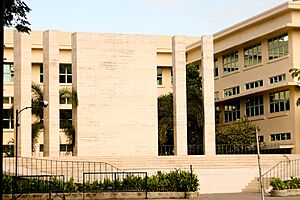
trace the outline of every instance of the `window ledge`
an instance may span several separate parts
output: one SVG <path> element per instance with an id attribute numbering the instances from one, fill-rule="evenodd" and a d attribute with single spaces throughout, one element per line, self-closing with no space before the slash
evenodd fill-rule
<path id="1" fill-rule="evenodd" d="M 288 112 L 284 112 L 286 111 L 282 112 L 272 113 L 267 117 L 269 119 L 281 117 L 288 116 Z"/>
<path id="2" fill-rule="evenodd" d="M 254 121 L 265 120 L 265 116 L 261 115 L 259 116 L 254 116 L 248 117 L 249 121 Z"/>
<path id="3" fill-rule="evenodd" d="M 224 74 L 223 73 L 222 78 L 233 75 L 234 74 L 240 73 L 240 70 L 235 70 L 237 71 L 230 72 L 226 74 Z"/>
<path id="4" fill-rule="evenodd" d="M 72 83 L 59 83 L 59 85 L 64 86 L 72 86 Z"/>
<path id="5" fill-rule="evenodd" d="M 217 80 L 221 78 L 218 76 L 213 78 L 215 79 L 213 80 Z"/>
<path id="6" fill-rule="evenodd" d="M 244 68 L 243 71 L 247 71 L 255 68 L 263 66 L 263 64 L 261 63 L 247 67 Z"/>
<path id="7" fill-rule="evenodd" d="M 165 88 L 165 86 L 161 85 L 157 85 L 157 88 Z"/>
<path id="8" fill-rule="evenodd" d="M 282 60 L 289 58 L 290 58 L 290 55 L 286 55 L 275 59 L 269 60 L 267 61 L 267 65 L 268 64 Z"/>

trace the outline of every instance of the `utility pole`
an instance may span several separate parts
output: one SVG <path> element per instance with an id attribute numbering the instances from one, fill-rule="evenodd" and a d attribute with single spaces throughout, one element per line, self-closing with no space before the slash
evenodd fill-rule
<path id="1" fill-rule="evenodd" d="M 259 174 L 260 185 L 261 195 L 261 200 L 264 200 L 264 188 L 263 183 L 261 170 L 260 157 L 260 149 L 258 135 L 258 131 L 256 127 L 256 135 L 257 151 L 257 156 L 258 160 Z"/>

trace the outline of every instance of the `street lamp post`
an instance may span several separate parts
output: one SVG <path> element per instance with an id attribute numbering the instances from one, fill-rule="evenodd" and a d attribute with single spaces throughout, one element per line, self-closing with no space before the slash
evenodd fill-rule
<path id="1" fill-rule="evenodd" d="M 15 142 L 14 140 L 15 146 L 15 189 L 17 189 L 17 184 L 18 168 L 18 128 L 20 124 L 19 123 L 19 116 L 21 113 L 23 111 L 27 109 L 32 108 L 32 106 L 28 106 L 30 107 L 26 107 L 20 110 L 16 109 L 16 121 L 15 125 L 16 131 Z M 44 108 L 48 106 L 48 101 L 42 101 L 41 104 Z"/>

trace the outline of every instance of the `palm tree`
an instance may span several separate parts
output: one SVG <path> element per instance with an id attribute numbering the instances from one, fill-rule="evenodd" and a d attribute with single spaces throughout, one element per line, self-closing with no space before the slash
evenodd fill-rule
<path id="1" fill-rule="evenodd" d="M 38 141 L 38 138 L 41 131 L 44 127 L 43 122 L 43 107 L 41 104 L 44 98 L 44 93 L 42 88 L 39 84 L 35 83 L 32 83 L 32 115 L 34 116 L 35 120 L 32 125 L 32 151 L 35 151 L 35 147 Z M 61 122 L 61 127 L 67 137 L 69 143 L 70 142 L 74 147 L 75 141 L 75 129 L 71 122 L 65 119 L 64 118 Z M 63 97 L 67 98 L 71 100 L 74 107 L 78 107 L 78 101 L 77 92 L 69 87 L 64 87 L 66 88 L 61 88 L 59 92 L 59 96 L 60 100 Z"/>

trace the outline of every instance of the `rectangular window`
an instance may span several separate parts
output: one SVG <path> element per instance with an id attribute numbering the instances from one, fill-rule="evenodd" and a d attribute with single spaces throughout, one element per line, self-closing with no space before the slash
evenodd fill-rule
<path id="1" fill-rule="evenodd" d="M 220 124 L 220 112 L 216 111 L 215 114 L 215 124 Z"/>
<path id="2" fill-rule="evenodd" d="M 259 81 L 249 82 L 251 83 L 246 83 L 245 86 L 246 90 L 255 88 L 260 87 L 264 86 L 263 85 L 263 80 L 257 80 Z"/>
<path id="3" fill-rule="evenodd" d="M 13 104 L 14 102 L 14 97 L 9 96 L 11 97 L 8 96 L 4 96 L 3 99 L 3 104 Z"/>
<path id="4" fill-rule="evenodd" d="M 8 109 L 3 109 L 3 128 L 6 129 L 13 129 L 14 127 L 14 112 L 13 114 L 12 110 Z"/>
<path id="5" fill-rule="evenodd" d="M 173 69 L 171 67 L 171 85 L 173 85 Z"/>
<path id="6" fill-rule="evenodd" d="M 219 100 L 219 91 L 215 92 L 214 93 L 214 97 L 215 101 Z"/>
<path id="7" fill-rule="evenodd" d="M 224 118 L 225 122 L 229 122 L 234 121 L 238 119 L 240 119 L 240 103 L 239 101 L 235 101 L 235 102 L 226 103 L 224 106 Z"/>
<path id="8" fill-rule="evenodd" d="M 70 97 L 62 96 L 60 98 L 60 104 L 72 104 L 72 99 Z"/>
<path id="9" fill-rule="evenodd" d="M 235 51 L 228 54 L 224 55 L 223 56 L 223 73 L 226 74 L 230 72 L 235 71 L 239 69 L 238 66 L 238 51 Z"/>
<path id="10" fill-rule="evenodd" d="M 39 148 L 40 152 L 43 152 L 44 150 L 44 145 L 42 144 L 40 144 Z"/>
<path id="11" fill-rule="evenodd" d="M 279 133 L 277 134 L 271 134 L 270 137 L 270 141 L 278 141 L 291 140 L 291 133 Z"/>
<path id="12" fill-rule="evenodd" d="M 227 96 L 231 96 L 236 95 L 240 93 L 239 86 L 235 86 L 237 87 L 227 88 L 229 89 L 224 89 L 224 96 L 226 97 Z"/>
<path id="13" fill-rule="evenodd" d="M 258 139 L 259 143 L 263 143 L 264 141 L 264 136 L 258 136 Z"/>
<path id="14" fill-rule="evenodd" d="M 157 67 L 157 85 L 162 85 L 162 68 L 161 67 Z"/>
<path id="15" fill-rule="evenodd" d="M 274 37 L 268 40 L 268 44 L 269 60 L 275 59 L 283 56 L 288 55 L 288 34 L 287 33 L 277 36 Z"/>
<path id="16" fill-rule="evenodd" d="M 73 147 L 72 144 L 60 144 L 60 152 L 72 152 L 73 151 Z"/>
<path id="17" fill-rule="evenodd" d="M 285 90 L 287 91 L 282 91 L 270 94 L 270 112 L 272 113 L 284 111 L 290 110 L 290 97 L 289 90 Z"/>
<path id="18" fill-rule="evenodd" d="M 70 64 L 59 64 L 59 83 L 72 83 L 72 65 Z"/>
<path id="19" fill-rule="evenodd" d="M 270 84 L 272 84 L 285 81 L 286 79 L 286 75 L 284 74 L 280 74 L 282 75 L 277 75 L 269 78 Z"/>
<path id="20" fill-rule="evenodd" d="M 218 75 L 218 59 L 215 58 L 214 61 L 214 77 L 217 77 Z"/>
<path id="21" fill-rule="evenodd" d="M 260 96 L 256 96 L 248 99 L 246 99 L 246 115 L 249 117 L 261 115 L 265 114 L 264 113 L 263 97 L 261 94 Z"/>
<path id="22" fill-rule="evenodd" d="M 72 124 L 72 110 L 70 109 L 60 109 L 60 128 L 63 128 Z"/>
<path id="23" fill-rule="evenodd" d="M 4 63 L 3 66 L 4 70 L 3 68 L 4 72 L 3 79 L 4 83 L 10 83 L 14 81 L 14 68 L 13 63 Z"/>
<path id="24" fill-rule="evenodd" d="M 43 65 L 41 62 L 40 67 L 40 83 L 43 83 Z"/>
<path id="25" fill-rule="evenodd" d="M 261 43 L 257 43 L 259 44 L 252 45 L 246 48 L 244 48 L 244 66 L 247 67 L 255 65 L 261 63 L 262 61 Z"/>

